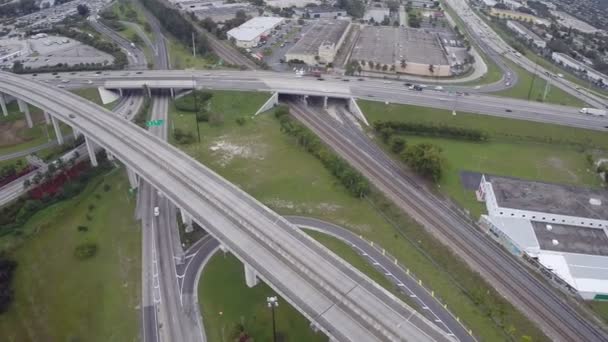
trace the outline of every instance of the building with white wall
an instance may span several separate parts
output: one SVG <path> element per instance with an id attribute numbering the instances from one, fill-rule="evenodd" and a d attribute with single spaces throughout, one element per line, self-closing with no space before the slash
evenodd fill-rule
<path id="1" fill-rule="evenodd" d="M 485 201 L 488 214 L 482 216 L 480 222 L 490 236 L 501 243 L 513 254 L 534 260 L 559 284 L 577 293 L 585 300 L 608 300 L 608 232 L 608 191 L 538 182 L 525 181 L 502 177 L 483 175 L 477 193 L 478 198 Z"/>
<path id="2" fill-rule="evenodd" d="M 257 45 L 262 37 L 267 35 L 276 27 L 283 23 L 284 19 L 279 17 L 255 17 L 244 23 L 238 27 L 232 29 L 227 32 L 227 37 L 239 47 L 245 48 L 249 48 Z"/>
<path id="3" fill-rule="evenodd" d="M 524 26 L 517 22 L 512 20 L 507 20 L 507 27 L 523 39 L 527 41 L 531 41 L 533 45 L 541 49 L 546 47 L 546 41 L 533 32 L 528 29 Z"/>
<path id="4" fill-rule="evenodd" d="M 297 60 L 302 61 L 308 65 L 325 64 L 333 63 L 333 62 L 347 35 L 351 25 L 350 21 L 346 20 L 327 20 L 321 19 L 316 21 L 307 33 L 292 47 L 288 50 L 285 56 L 285 61 Z"/>
<path id="5" fill-rule="evenodd" d="M 583 72 L 592 80 L 596 82 L 601 82 L 608 85 L 608 76 L 593 69 L 588 66 L 583 62 L 577 60 L 563 53 L 553 52 L 551 56 L 552 60 L 561 65 L 567 68 L 572 69 L 579 72 Z"/>

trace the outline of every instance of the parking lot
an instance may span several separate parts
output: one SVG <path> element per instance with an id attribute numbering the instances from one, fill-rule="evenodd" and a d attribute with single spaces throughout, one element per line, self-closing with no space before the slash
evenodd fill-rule
<path id="1" fill-rule="evenodd" d="M 106 53 L 72 39 L 58 36 L 49 36 L 49 37 L 38 39 L 31 39 L 28 41 L 33 53 L 30 57 L 25 57 L 21 59 L 25 67 L 37 68 L 48 65 L 53 66 L 59 63 L 70 65 L 74 65 L 82 63 L 106 63 L 110 64 L 114 62 L 114 57 Z"/>
<path id="2" fill-rule="evenodd" d="M 253 54 L 259 53 L 263 55 L 263 59 L 269 66 L 272 70 L 279 71 L 285 71 L 289 69 L 289 66 L 285 63 L 281 63 L 281 59 L 283 59 L 286 53 L 312 26 L 312 21 L 307 21 L 302 25 L 298 25 L 297 20 L 289 19 L 279 28 L 278 28 L 269 35 L 266 43 L 259 47 L 250 49 Z"/>

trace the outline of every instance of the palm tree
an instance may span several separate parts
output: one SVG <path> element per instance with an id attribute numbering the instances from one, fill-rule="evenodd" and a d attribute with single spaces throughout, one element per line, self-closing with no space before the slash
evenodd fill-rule
<path id="1" fill-rule="evenodd" d="M 401 62 L 401 68 L 404 69 L 406 68 L 407 64 L 405 59 L 403 57 L 400 62 Z"/>
<path id="2" fill-rule="evenodd" d="M 434 66 L 431 64 L 429 64 L 429 69 L 428 67 L 429 72 L 434 73 Z"/>

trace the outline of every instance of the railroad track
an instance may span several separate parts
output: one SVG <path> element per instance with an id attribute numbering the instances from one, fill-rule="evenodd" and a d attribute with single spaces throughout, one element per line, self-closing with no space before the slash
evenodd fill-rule
<path id="1" fill-rule="evenodd" d="M 271 221 L 269 215 L 245 215 L 253 210 L 271 212 L 258 203 L 258 208 L 252 208 L 249 204 L 245 205 L 241 199 L 228 196 L 218 196 L 227 190 L 231 193 L 235 193 L 235 187 L 184 154 L 165 144 L 148 144 L 140 142 L 138 134 L 133 134 L 133 129 L 125 129 L 125 121 L 114 117 L 78 116 L 75 120 L 86 120 L 109 135 L 153 159 L 163 160 L 162 168 L 173 178 L 205 199 L 205 205 L 213 209 L 209 212 L 221 212 L 224 220 L 230 221 L 250 238 L 255 241 L 276 259 L 281 261 L 296 274 L 307 282 L 332 303 L 350 316 L 380 340 L 395 340 L 399 333 L 399 326 L 390 326 L 375 318 L 373 312 L 368 311 L 367 307 L 349 297 L 349 293 L 359 287 L 375 295 L 368 298 L 381 301 L 390 308 L 413 319 L 422 320 L 421 316 L 384 290 L 379 290 L 364 276 L 295 228 L 286 224 L 288 229 L 279 228 Z M 243 258 L 263 276 L 278 288 L 278 292 L 286 294 L 288 298 L 299 298 L 296 294 L 292 293 L 278 281 L 251 257 L 247 259 L 247 254 L 223 234 L 223 229 L 210 229 L 234 251 Z M 62 102 L 55 100 L 54 91 L 45 87 L 38 94 L 43 93 L 45 103 L 54 102 L 58 107 L 67 105 L 84 111 L 95 106 L 82 99 L 69 95 L 69 101 Z M 174 199 L 190 212 L 196 212 L 182 199 Z M 321 315 L 312 319 L 323 324 L 327 327 L 331 326 Z M 147 171 L 139 167 L 138 173 L 147 178 L 151 178 Z M 304 308 L 309 308 L 308 312 L 315 312 L 305 303 L 299 302 L 295 305 Z M 92 137 L 91 127 L 83 127 L 84 133 Z M 120 159 L 125 158 L 121 151 L 112 151 Z M 249 201 L 254 199 L 242 192 L 237 192 Z M 213 224 L 202 219 L 208 228 L 214 228 Z M 334 336 L 341 340 L 347 340 L 334 331 Z M 161 192 L 171 193 L 160 184 Z M 276 223 L 283 219 L 275 213 Z M 341 285 L 352 284 L 352 288 L 346 289 Z M 18 86 L 23 92 L 28 86 Z M 302 255 L 311 255 L 313 258 L 302 258 Z M 103 129 L 109 125 L 113 126 L 112 130 Z M 314 258 L 315 253 L 324 258 Z M 310 250 L 307 254 L 303 247 Z M 150 134 L 137 130 L 142 134 Z M 336 281 L 336 277 L 342 281 Z"/>
<path id="2" fill-rule="evenodd" d="M 536 316 L 536 320 L 550 337 L 562 341 L 608 341 L 606 333 L 589 322 L 545 284 L 541 282 L 510 255 L 443 202 L 415 183 L 413 179 L 406 175 L 395 162 L 361 133 L 354 133 L 348 129 L 342 129 L 337 122 L 326 122 L 332 118 L 324 118 L 313 113 L 307 108 L 300 104 L 292 102 L 291 106 L 296 117 L 317 134 L 327 143 L 389 196 L 398 202 L 416 220 L 449 245 L 455 246 L 454 250 L 475 269 L 492 277 L 496 287 L 506 292 L 513 303 Z M 551 303 L 539 298 L 539 294 L 544 295 Z M 556 307 L 562 310 L 560 315 L 555 313 Z M 547 332 L 546 325 L 553 329 Z M 500 272 L 506 268 L 511 268 L 506 272 Z M 364 147 L 363 152 L 357 142 Z"/>

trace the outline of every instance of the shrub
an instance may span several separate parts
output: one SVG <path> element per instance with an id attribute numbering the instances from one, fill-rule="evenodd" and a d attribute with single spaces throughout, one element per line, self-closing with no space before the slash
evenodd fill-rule
<path id="1" fill-rule="evenodd" d="M 97 244 L 93 243 L 84 243 L 79 245 L 75 247 L 74 255 L 77 259 L 82 260 L 88 259 L 94 257 L 96 254 L 98 249 Z"/>
<path id="2" fill-rule="evenodd" d="M 240 126 L 241 126 L 245 125 L 246 121 L 247 120 L 243 117 L 239 117 L 235 119 L 235 122 Z"/>
<path id="3" fill-rule="evenodd" d="M 95 209 L 95 205 L 94 204 L 90 204 L 88 207 L 89 212 L 90 211 L 93 211 Z"/>
<path id="4" fill-rule="evenodd" d="M 88 227 L 87 226 L 79 225 L 77 228 L 78 231 L 81 232 L 86 232 L 88 231 Z"/>
<path id="5" fill-rule="evenodd" d="M 406 140 L 400 137 L 393 137 L 392 139 L 391 137 L 390 143 L 391 151 L 395 153 L 401 153 L 404 149 L 406 145 Z"/>
<path id="6" fill-rule="evenodd" d="M 106 183 L 106 184 L 103 185 L 103 189 L 105 193 L 106 192 L 110 191 L 111 187 L 111 185 Z"/>

